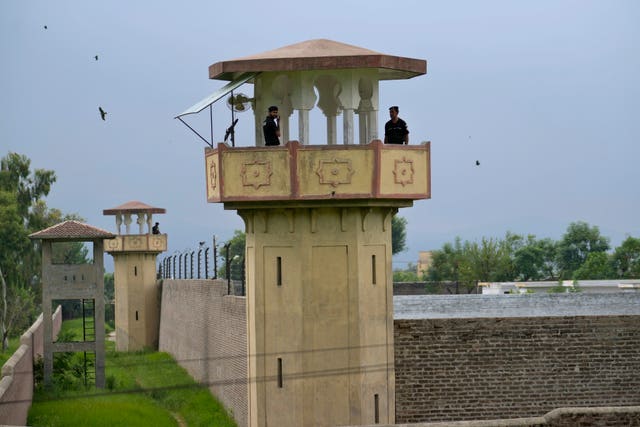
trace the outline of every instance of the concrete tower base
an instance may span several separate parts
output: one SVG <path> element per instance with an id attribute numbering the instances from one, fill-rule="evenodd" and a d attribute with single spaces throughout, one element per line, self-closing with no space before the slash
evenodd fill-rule
<path id="1" fill-rule="evenodd" d="M 391 246 L 391 220 L 396 208 L 392 206 L 352 206 L 336 207 L 334 201 L 332 206 L 323 206 L 264 209 L 238 209 L 246 224 L 246 254 L 249 367 L 249 417 L 251 426 L 321 426 L 393 423 L 395 418 Z"/>

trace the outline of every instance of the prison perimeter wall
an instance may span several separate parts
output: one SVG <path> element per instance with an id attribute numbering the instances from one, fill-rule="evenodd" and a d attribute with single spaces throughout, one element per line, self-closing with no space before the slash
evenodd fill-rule
<path id="1" fill-rule="evenodd" d="M 396 422 L 405 423 L 538 417 L 561 407 L 612 407 L 640 405 L 640 294 L 551 294 L 482 296 L 395 297 Z M 609 411 L 598 417 L 613 417 Z M 625 412 L 624 417 L 639 417 Z"/>
<path id="2" fill-rule="evenodd" d="M 394 297 L 396 400 L 396 422 L 438 427 L 499 425 L 510 426 L 619 425 L 640 419 L 640 294 L 614 294 L 452 295 L 448 296 L 416 295 Z M 206 384 L 231 412 L 240 427 L 247 426 L 246 337 L 245 297 L 226 296 L 226 281 L 200 280 L 164 280 L 160 332 L 160 350 L 169 352 L 199 381 Z"/>
<path id="3" fill-rule="evenodd" d="M 36 358 L 43 356 L 43 344 L 44 340 L 43 325 L 43 317 L 41 313 L 36 322 L 20 337 L 20 346 L 2 367 L 0 383 L 0 425 L 26 425 L 28 412 L 32 402 L 33 394 L 33 365 Z M 62 323 L 61 307 L 59 305 L 52 316 L 53 320 L 53 333 L 56 338 Z"/>
<path id="4" fill-rule="evenodd" d="M 247 426 L 247 347 L 245 298 L 241 296 L 227 295 L 227 282 L 223 280 L 174 280 L 164 279 L 162 285 L 161 317 L 160 321 L 159 350 L 167 352 L 199 382 L 208 386 L 209 390 L 223 403 L 240 426 Z"/>

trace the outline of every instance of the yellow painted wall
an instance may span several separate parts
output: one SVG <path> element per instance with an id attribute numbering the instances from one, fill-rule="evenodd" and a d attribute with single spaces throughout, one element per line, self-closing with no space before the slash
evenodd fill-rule
<path id="1" fill-rule="evenodd" d="M 156 253 L 113 253 L 114 259 L 116 345 L 116 351 L 135 351 L 147 348 L 157 348 L 159 321 L 159 310 L 158 287 L 156 279 Z"/>
<path id="2" fill-rule="evenodd" d="M 239 210 L 247 225 L 247 286 L 249 359 L 249 417 L 251 426 L 325 426 L 357 424 L 370 424 L 374 422 L 374 394 L 379 396 L 379 422 L 394 422 L 392 293 L 391 270 L 391 208 L 326 208 Z M 278 381 L 278 358 L 282 365 L 282 388 Z"/>

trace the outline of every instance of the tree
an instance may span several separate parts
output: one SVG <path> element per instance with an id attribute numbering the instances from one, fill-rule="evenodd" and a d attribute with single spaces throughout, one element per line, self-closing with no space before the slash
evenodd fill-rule
<path id="1" fill-rule="evenodd" d="M 406 250 L 406 230 L 407 222 L 406 218 L 395 215 L 392 218 L 392 256 L 402 252 Z"/>
<path id="2" fill-rule="evenodd" d="M 393 282 L 418 282 L 419 280 L 417 273 L 417 269 L 415 264 L 409 262 L 406 267 L 407 268 L 401 269 L 397 269 L 393 271 Z"/>
<path id="3" fill-rule="evenodd" d="M 475 281 L 469 279 L 471 276 L 471 264 L 467 255 L 469 242 L 462 243 L 460 237 L 456 237 L 454 243 L 445 243 L 441 250 L 432 251 L 432 262 L 426 275 L 428 280 L 432 282 L 441 282 L 448 281 L 455 282 L 456 289 L 456 293 L 459 293 L 459 286 L 462 285 L 468 292 L 475 288 Z"/>
<path id="4" fill-rule="evenodd" d="M 614 277 L 614 271 L 611 264 L 610 257 L 606 252 L 593 252 L 588 254 L 586 261 L 573 273 L 573 280 L 585 280 L 606 279 Z"/>
<path id="5" fill-rule="evenodd" d="M 556 242 L 548 238 L 537 240 L 534 235 L 529 235 L 525 244 L 514 251 L 514 265 L 517 273 L 515 277 L 523 281 L 536 280 L 555 280 L 557 275 L 556 252 Z"/>
<path id="6" fill-rule="evenodd" d="M 7 198 L 13 199 L 15 204 L 9 207 L 10 212 L 5 212 L 5 218 L 0 220 L 0 227 L 6 227 L 0 234 L 9 233 L 17 226 L 21 226 L 21 232 L 19 237 L 14 236 L 11 245 L 4 244 L 0 246 L 0 259 L 6 279 L 10 286 L 14 284 L 26 285 L 31 283 L 34 273 L 40 270 L 40 264 L 31 262 L 35 259 L 39 259 L 39 250 L 33 247 L 28 238 L 28 234 L 41 228 L 34 228 L 38 219 L 32 208 L 44 197 L 49 193 L 51 186 L 56 180 L 55 173 L 49 170 L 37 169 L 31 174 L 30 167 L 30 160 L 25 156 L 10 152 L 0 160 L 0 197 L 4 203 Z"/>
<path id="7" fill-rule="evenodd" d="M 35 315 L 37 311 L 35 301 L 35 294 L 32 289 L 26 286 L 7 286 L 6 282 L 2 273 L 2 269 L 0 267 L 0 282 L 2 289 L 2 311 L 0 321 L 0 329 L 2 344 L 2 353 L 8 348 L 8 339 L 11 333 L 15 330 L 26 330 L 31 322 L 35 319 Z"/>
<path id="8" fill-rule="evenodd" d="M 558 244 L 556 255 L 561 277 L 566 278 L 572 277 L 574 272 L 586 261 L 589 254 L 596 252 L 606 252 L 609 248 L 609 239 L 600 235 L 597 225 L 592 227 L 585 222 L 579 221 L 571 223 L 568 227 L 566 232 Z"/>
<path id="9" fill-rule="evenodd" d="M 627 279 L 631 279 L 640 278 L 640 238 L 634 238 L 630 236 L 624 240 L 620 246 L 615 249 L 612 258 L 612 268 L 614 269 L 616 277 Z"/>
<path id="10" fill-rule="evenodd" d="M 219 252 L 222 259 L 221 265 L 218 269 L 218 277 L 227 277 L 226 267 L 227 265 L 227 245 L 228 247 L 229 259 L 230 263 L 231 279 L 236 280 L 241 280 L 242 272 L 242 268 L 244 268 L 244 261 L 246 241 L 246 234 L 240 230 L 235 230 L 232 238 L 225 243 Z"/>

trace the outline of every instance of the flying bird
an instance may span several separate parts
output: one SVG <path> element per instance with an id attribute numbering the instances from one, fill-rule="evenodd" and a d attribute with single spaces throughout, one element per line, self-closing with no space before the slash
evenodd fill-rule
<path id="1" fill-rule="evenodd" d="M 48 28 L 47 25 L 44 25 L 44 29 L 47 29 Z"/>
<path id="2" fill-rule="evenodd" d="M 480 163 L 477 159 L 475 162 L 476 166 L 479 166 L 480 164 Z"/>
<path id="3" fill-rule="evenodd" d="M 99 107 L 99 111 L 102 119 L 103 121 L 107 120 L 104 118 L 106 118 L 107 112 L 102 109 L 102 107 Z"/>
<path id="4" fill-rule="evenodd" d="M 98 55 L 94 55 L 96 56 L 94 57 L 97 62 L 98 59 Z"/>

